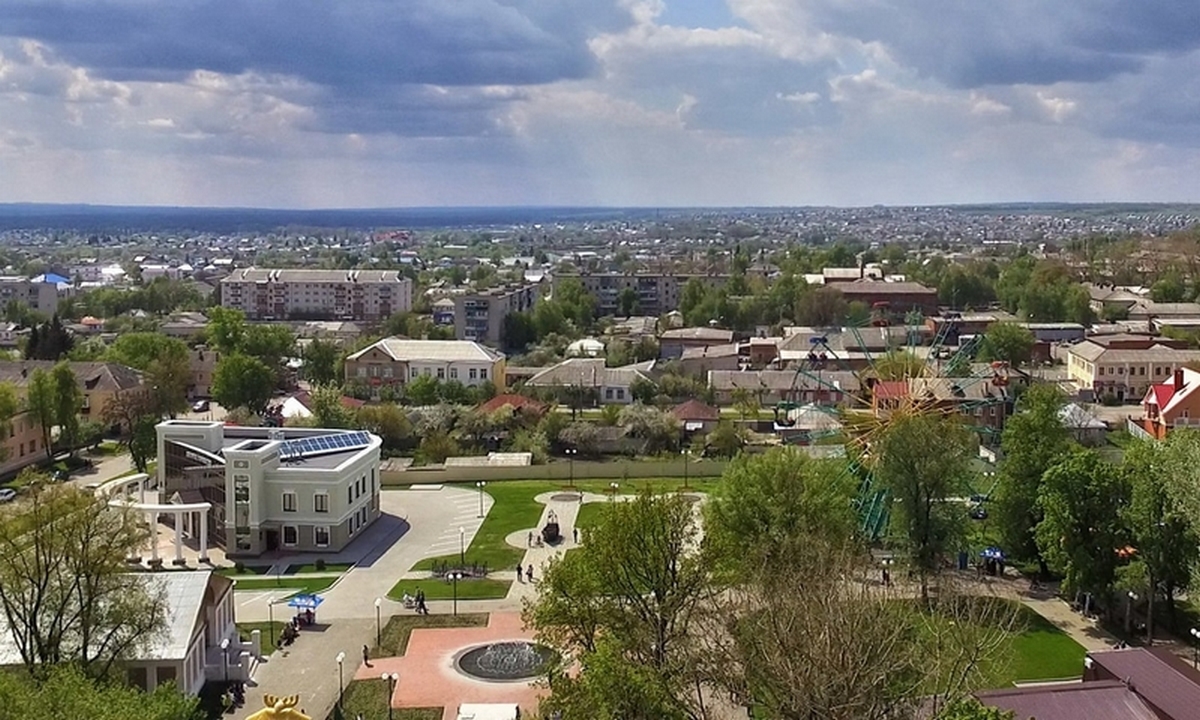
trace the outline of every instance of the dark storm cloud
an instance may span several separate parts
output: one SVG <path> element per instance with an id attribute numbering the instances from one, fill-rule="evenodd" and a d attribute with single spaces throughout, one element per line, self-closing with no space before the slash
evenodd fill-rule
<path id="1" fill-rule="evenodd" d="M 290 75 L 331 87 L 373 86 L 424 83 L 444 85 L 532 84 L 588 76 L 596 68 L 584 40 L 594 32 L 622 28 L 631 19 L 610 2 L 577 0 L 337 0 L 333 2 L 307 0 L 8 0 L 0 4 L 0 34 L 42 41 L 65 59 L 111 79 L 174 79 L 198 69 L 230 74 L 249 72 Z"/>
<path id="2" fill-rule="evenodd" d="M 963 88 L 1012 84 L 1046 85 L 1061 82 L 1098 82 L 1143 69 L 1147 57 L 1184 52 L 1200 47 L 1200 4 L 1192 0 L 1099 0 L 1072 2 L 1044 0 L 880 0 L 876 2 L 819 0 L 807 7 L 815 28 L 885 45 L 901 62 L 952 87 Z"/>

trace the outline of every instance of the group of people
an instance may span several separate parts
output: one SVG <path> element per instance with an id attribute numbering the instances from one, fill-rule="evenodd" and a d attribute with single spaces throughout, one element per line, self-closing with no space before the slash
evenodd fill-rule
<path id="1" fill-rule="evenodd" d="M 531 562 L 527 568 L 519 563 L 516 569 L 516 578 L 518 582 L 526 582 L 533 583 L 534 564 Z M 522 580 L 523 573 L 526 580 Z"/>
<path id="2" fill-rule="evenodd" d="M 315 621 L 315 616 L 311 608 L 306 610 L 302 613 L 299 613 L 288 621 L 281 632 L 278 644 L 280 646 L 288 646 L 298 637 L 301 626 L 311 626 Z"/>
<path id="3" fill-rule="evenodd" d="M 426 615 L 430 614 L 426 605 L 426 598 L 423 589 L 418 588 L 415 596 L 409 595 L 406 591 L 403 596 L 403 602 L 405 607 L 415 609 L 418 614 Z"/>

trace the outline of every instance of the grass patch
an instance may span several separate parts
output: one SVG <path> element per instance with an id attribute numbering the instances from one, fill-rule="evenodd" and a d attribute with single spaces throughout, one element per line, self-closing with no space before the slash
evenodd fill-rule
<path id="1" fill-rule="evenodd" d="M 289 565 L 285 571 L 285 575 L 290 575 L 302 573 L 317 573 L 321 572 L 336 573 L 343 573 L 349 570 L 353 565 L 352 563 L 325 563 L 323 568 L 319 568 L 316 564 L 307 564 Z"/>
<path id="2" fill-rule="evenodd" d="M 436 578 L 417 580 L 400 580 L 388 593 L 389 598 L 400 601 L 405 593 L 415 596 L 418 589 L 423 590 L 427 600 L 448 600 L 454 598 L 454 588 L 453 583 Z M 460 600 L 501 599 L 507 595 L 512 583 L 511 581 L 482 578 L 460 580 L 457 589 L 457 596 Z"/>
<path id="3" fill-rule="evenodd" d="M 1082 673 L 1085 649 L 1071 637 L 1040 615 L 1022 605 L 1021 620 L 1026 627 L 1012 639 L 1013 661 L 1012 680 L 1020 682 L 1080 677 Z"/>
<path id="4" fill-rule="evenodd" d="M 236 626 L 241 640 L 248 642 L 251 637 L 251 631 L 256 630 L 261 630 L 261 648 L 263 655 L 269 656 L 277 649 L 275 642 L 284 625 L 282 620 L 274 623 L 264 622 L 236 623 Z"/>
<path id="5" fill-rule="evenodd" d="M 599 525 L 603 519 L 605 510 L 608 504 L 599 502 L 593 502 L 591 503 L 586 503 L 579 509 L 576 520 L 576 527 L 583 529 L 588 529 L 593 528 Z"/>
<path id="6" fill-rule="evenodd" d="M 389 657 L 405 655 L 411 633 L 414 629 L 427 628 L 476 627 L 486 626 L 488 619 L 488 614 L 430 615 L 392 615 L 382 629 L 382 643 L 371 650 L 371 657 Z"/>
<path id="7" fill-rule="evenodd" d="M 539 494 L 560 491 L 568 484 L 564 481 L 519 480 L 490 482 L 485 491 L 493 498 L 494 504 L 465 553 L 465 559 L 468 564 L 486 565 L 492 572 L 513 569 L 524 557 L 525 549 L 511 546 L 505 542 L 506 537 L 516 531 L 534 528 L 540 520 L 545 507 L 533 499 Z M 611 482 L 618 482 L 620 494 L 631 494 L 647 489 L 660 493 L 673 492 L 685 489 L 685 479 L 673 478 L 645 478 L 621 480 L 577 480 L 576 487 L 591 493 L 609 493 Z M 422 560 L 412 567 L 413 571 L 431 571 L 435 564 L 446 563 L 457 565 L 460 558 L 458 552 Z M 686 490 L 709 493 L 716 485 L 717 478 L 702 478 L 686 481 Z M 570 528 L 563 527 L 563 534 L 569 534 Z"/>
<path id="8" fill-rule="evenodd" d="M 262 575 L 268 572 L 270 566 L 243 566 L 240 571 L 237 566 L 232 566 L 222 567 L 216 570 L 217 574 L 229 577 L 251 576 Z"/>
<path id="9" fill-rule="evenodd" d="M 356 718 L 360 717 L 364 720 L 387 720 L 388 716 L 389 691 L 386 681 L 379 679 L 351 681 L 345 688 L 342 700 L 342 712 L 339 717 L 336 706 L 328 717 L 329 720 L 340 718 Z M 390 717 L 394 720 L 440 720 L 443 716 L 443 708 L 405 708 L 391 710 Z"/>
<path id="10" fill-rule="evenodd" d="M 294 590 L 298 593 L 315 593 L 329 588 L 338 578 L 334 577 L 302 578 L 283 576 L 267 578 L 235 579 L 235 590 L 261 590 L 284 589 Z"/>

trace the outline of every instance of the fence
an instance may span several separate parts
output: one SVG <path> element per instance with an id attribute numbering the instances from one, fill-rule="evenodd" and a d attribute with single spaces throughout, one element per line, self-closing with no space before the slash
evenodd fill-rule
<path id="1" fill-rule="evenodd" d="M 1130 435 L 1136 439 L 1155 440 L 1154 436 L 1144 429 L 1139 422 L 1135 421 L 1132 417 L 1127 417 L 1127 430 Z"/>
<path id="2" fill-rule="evenodd" d="M 381 471 L 382 485 L 389 486 L 420 484 L 439 484 L 459 482 L 542 479 L 567 480 L 572 476 L 571 463 L 559 461 L 551 464 L 507 467 L 463 466 L 447 468 L 440 465 L 421 467 L 410 467 L 402 471 Z M 574 461 L 573 475 L 577 479 L 630 479 L 668 477 L 715 477 L 721 475 L 728 465 L 727 461 L 709 460 L 696 460 L 685 463 L 680 460 L 663 461 L 647 460 L 617 460 L 608 462 L 594 461 Z"/>

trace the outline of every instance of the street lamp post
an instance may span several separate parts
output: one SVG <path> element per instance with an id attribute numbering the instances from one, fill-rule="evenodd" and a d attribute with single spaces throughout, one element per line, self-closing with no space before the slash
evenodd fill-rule
<path id="1" fill-rule="evenodd" d="M 377 597 L 374 602 L 374 606 L 376 610 L 377 640 L 376 648 L 382 647 L 381 638 L 381 608 L 382 602 L 381 598 Z"/>
<path id="2" fill-rule="evenodd" d="M 460 537 L 460 569 L 465 569 L 465 528 L 460 527 L 459 531 Z"/>
<path id="3" fill-rule="evenodd" d="M 337 653 L 336 660 L 338 669 L 339 683 L 339 691 L 337 705 L 340 717 L 343 711 L 344 681 L 344 676 L 343 672 L 345 657 L 345 651 Z"/>
<path id="4" fill-rule="evenodd" d="M 462 572 L 451 572 L 448 576 L 452 582 L 453 588 L 453 615 L 457 617 L 457 587 L 458 581 L 464 577 Z"/>
<path id="5" fill-rule="evenodd" d="M 1125 617 L 1125 630 L 1128 635 L 1131 631 L 1132 609 L 1133 604 L 1138 600 L 1138 596 L 1134 591 L 1129 591 L 1127 594 L 1128 599 L 1127 601 Z"/>
<path id="6" fill-rule="evenodd" d="M 683 457 L 684 479 L 683 490 L 689 489 L 689 467 L 688 469 L 689 454 L 688 450 L 685 446 L 681 451 Z"/>
<path id="7" fill-rule="evenodd" d="M 1200 629 L 1195 628 L 1191 628 L 1190 633 L 1193 638 L 1193 663 L 1196 668 L 1200 670 L 1200 643 Z"/>
<path id="8" fill-rule="evenodd" d="M 475 482 L 479 492 L 479 511 L 478 518 L 484 518 L 484 488 L 487 484 L 486 481 Z"/>
<path id="9" fill-rule="evenodd" d="M 399 679 L 399 673 L 390 673 L 384 672 L 381 677 L 385 681 L 387 688 L 387 694 L 386 701 L 388 709 L 388 716 L 389 720 L 393 719 L 392 702 L 392 696 Z"/>
<path id="10" fill-rule="evenodd" d="M 230 641 L 229 638 L 223 638 L 220 644 L 220 647 L 222 651 L 222 660 L 224 681 L 227 685 L 229 681 L 228 662 L 228 654 L 227 652 L 230 645 Z"/>
<path id="11" fill-rule="evenodd" d="M 273 609 L 274 601 L 268 601 L 269 625 L 270 638 L 273 643 L 277 641 L 278 636 L 274 632 Z"/>
<path id="12" fill-rule="evenodd" d="M 574 489 L 574 459 L 578 452 L 577 448 L 569 448 L 564 451 L 569 460 L 569 485 L 571 489 Z"/>

